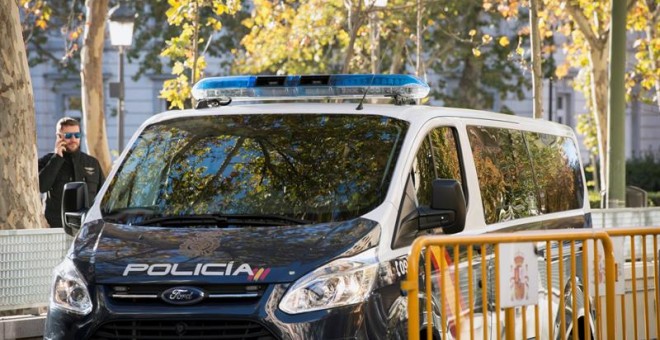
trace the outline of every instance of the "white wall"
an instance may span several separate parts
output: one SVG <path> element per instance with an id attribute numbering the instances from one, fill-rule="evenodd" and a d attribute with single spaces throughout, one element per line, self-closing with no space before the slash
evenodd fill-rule
<path id="1" fill-rule="evenodd" d="M 634 227 L 656 227 L 660 226 L 660 208 L 655 207 L 653 208 L 631 208 L 609 209 L 596 209 L 592 210 L 592 219 L 594 228 Z"/>

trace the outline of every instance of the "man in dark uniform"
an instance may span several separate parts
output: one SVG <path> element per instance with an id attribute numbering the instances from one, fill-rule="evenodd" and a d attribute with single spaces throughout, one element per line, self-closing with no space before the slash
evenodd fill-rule
<path id="1" fill-rule="evenodd" d="M 86 182 L 90 199 L 93 199 L 103 183 L 105 179 L 97 159 L 80 151 L 80 123 L 73 118 L 65 117 L 58 121 L 56 128 L 56 140 L 54 152 L 50 153 L 39 159 L 38 163 L 39 171 L 39 184 L 41 193 L 47 193 L 45 216 L 51 228 L 62 228 L 61 211 L 61 204 L 64 185 L 69 182 L 80 181 Z"/>

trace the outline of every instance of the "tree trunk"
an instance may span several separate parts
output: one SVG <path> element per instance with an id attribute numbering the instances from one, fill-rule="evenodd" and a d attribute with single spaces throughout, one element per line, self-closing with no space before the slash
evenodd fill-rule
<path id="1" fill-rule="evenodd" d="M 417 77 L 422 77 L 422 72 L 421 68 L 422 64 L 421 58 L 422 50 L 423 46 L 422 45 L 423 40 L 422 37 L 422 14 L 423 6 L 421 0 L 417 0 L 417 4 L 416 9 L 417 9 L 416 24 L 416 73 L 415 71 Z"/>
<path id="2" fill-rule="evenodd" d="M 404 56 L 404 51 L 406 39 L 406 35 L 402 32 L 396 33 L 396 38 L 394 39 L 395 43 L 392 49 L 392 59 L 389 72 L 391 74 L 399 73 L 403 70 Z"/>
<path id="3" fill-rule="evenodd" d="M 541 47 L 540 49 L 541 41 L 538 19 L 538 7 L 537 0 L 530 0 L 530 18 L 531 36 L 530 36 L 532 51 L 531 57 L 532 67 L 533 102 L 533 117 L 537 119 L 543 118 L 542 103 L 542 88 Z"/>
<path id="4" fill-rule="evenodd" d="M 480 81 L 483 69 L 483 58 L 474 56 L 471 48 L 461 49 L 463 56 L 463 67 L 460 78 L 456 98 L 452 101 L 448 103 L 452 106 L 474 109 L 482 109 L 486 108 L 484 97 L 484 92 L 480 89 L 481 81 Z M 483 7 L 474 2 L 468 9 L 464 15 L 463 21 L 466 27 L 472 23 L 477 22 L 482 11 Z"/>
<path id="5" fill-rule="evenodd" d="M 199 29 L 200 13 L 199 5 L 197 1 L 192 1 L 195 18 L 193 24 L 193 38 L 192 45 L 193 43 L 192 52 L 193 53 L 192 60 L 192 71 L 190 79 L 190 86 L 191 90 L 197 81 L 197 63 L 199 56 L 198 46 L 199 34 Z"/>
<path id="6" fill-rule="evenodd" d="M 464 60 L 464 65 L 459 84 L 458 89 L 461 89 L 458 92 L 455 105 L 459 107 L 474 109 L 484 109 L 485 107 L 482 94 L 478 86 L 482 71 L 482 61 L 474 57 L 471 50 L 466 50 Z"/>
<path id="7" fill-rule="evenodd" d="M 380 73 L 380 64 L 379 60 L 380 54 L 380 31 L 379 18 L 376 12 L 372 10 L 369 14 L 369 26 L 370 30 L 371 50 L 371 73 L 374 74 Z"/>
<path id="8" fill-rule="evenodd" d="M 607 180 L 607 157 L 608 119 L 608 86 L 609 82 L 608 73 L 608 49 L 609 43 L 599 45 L 603 48 L 591 48 L 590 52 L 591 80 L 591 91 L 592 107 L 595 111 L 595 121 L 597 126 L 598 148 L 600 163 L 600 188 L 607 188 L 606 182 Z"/>
<path id="9" fill-rule="evenodd" d="M 350 8 L 349 20 L 350 26 L 350 38 L 349 42 L 345 56 L 344 63 L 342 69 L 342 73 L 348 73 L 350 69 L 350 63 L 353 57 L 354 51 L 354 47 L 357 36 L 359 29 L 362 25 L 363 18 L 362 17 L 362 11 L 361 0 L 357 0 L 357 5 L 355 10 Z"/>
<path id="10" fill-rule="evenodd" d="M 0 98 L 0 106 L 2 110 L 0 117 L 0 229 L 19 229 L 42 228 L 42 207 L 39 195 L 34 100 L 31 81 L 16 1 L 0 1 L 0 37 Z"/>
<path id="11" fill-rule="evenodd" d="M 83 116 L 84 136 L 90 154 L 98 159 L 103 171 L 107 175 L 112 165 L 108 146 L 104 108 L 104 92 L 102 71 L 105 24 L 108 11 L 108 0 L 86 0 L 86 20 L 83 46 L 81 52 L 81 84 Z"/>

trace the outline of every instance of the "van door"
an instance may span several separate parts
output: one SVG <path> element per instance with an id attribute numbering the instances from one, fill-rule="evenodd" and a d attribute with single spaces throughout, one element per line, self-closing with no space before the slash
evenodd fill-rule
<path id="1" fill-rule="evenodd" d="M 438 179 L 454 179 L 462 185 L 463 193 L 467 193 L 464 179 L 465 175 L 463 164 L 460 155 L 460 149 L 459 140 L 456 128 L 448 126 L 434 127 L 424 138 L 422 143 L 416 153 L 411 167 L 408 172 L 408 176 L 405 187 L 405 192 L 402 199 L 396 231 L 392 247 L 394 249 L 410 245 L 416 237 L 425 234 L 439 234 L 456 232 L 441 227 L 419 230 L 420 209 L 429 209 L 431 204 L 433 180 Z"/>

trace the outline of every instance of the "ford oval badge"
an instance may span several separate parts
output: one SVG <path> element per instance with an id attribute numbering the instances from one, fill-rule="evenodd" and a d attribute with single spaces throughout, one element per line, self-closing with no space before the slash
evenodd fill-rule
<path id="1" fill-rule="evenodd" d="M 197 303 L 203 300 L 206 296 L 206 292 L 201 289 L 193 287 L 174 287 L 166 290 L 162 292 L 161 297 L 162 300 L 168 303 L 176 305 L 189 305 Z"/>

